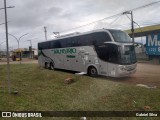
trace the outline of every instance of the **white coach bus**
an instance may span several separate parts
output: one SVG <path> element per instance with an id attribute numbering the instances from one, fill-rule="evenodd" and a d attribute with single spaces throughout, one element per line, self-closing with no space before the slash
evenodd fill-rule
<path id="1" fill-rule="evenodd" d="M 38 59 L 40 66 L 42 66 L 46 68 L 54 69 L 55 68 L 75 71 L 82 72 L 89 74 L 90 76 L 105 75 L 103 76 L 120 77 L 129 76 L 130 74 L 135 73 L 137 64 L 136 63 L 136 58 L 135 49 L 130 37 L 129 38 L 128 34 L 120 30 L 107 29 L 103 29 L 101 30 L 97 30 L 81 34 L 81 33 L 62 36 L 54 40 L 46 41 L 38 43 L 38 48 L 39 52 Z"/>

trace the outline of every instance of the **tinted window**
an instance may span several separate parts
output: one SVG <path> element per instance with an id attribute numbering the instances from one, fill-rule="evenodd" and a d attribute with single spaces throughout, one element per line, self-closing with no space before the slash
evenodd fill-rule
<path id="1" fill-rule="evenodd" d="M 105 43 L 103 42 L 111 41 L 111 39 L 108 33 L 104 32 L 96 32 L 98 33 L 94 33 L 94 41 L 96 45 L 103 45 Z"/>
<path id="2" fill-rule="evenodd" d="M 54 48 L 54 42 L 56 41 L 51 41 L 50 44 L 51 49 Z"/>
<path id="3" fill-rule="evenodd" d="M 62 49 L 63 48 L 67 46 L 67 43 L 65 39 L 61 39 L 60 41 Z"/>
<path id="4" fill-rule="evenodd" d="M 54 41 L 54 48 L 61 48 L 61 42 L 59 40 L 55 40 L 57 41 Z"/>
<path id="5" fill-rule="evenodd" d="M 43 44 L 39 43 L 38 44 L 38 49 L 41 50 L 42 50 L 42 46 L 41 45 Z"/>
<path id="6" fill-rule="evenodd" d="M 39 43 L 38 45 L 38 49 L 50 49 L 50 42 L 46 42 L 42 43 Z"/>
<path id="7" fill-rule="evenodd" d="M 79 46 L 79 42 L 77 38 L 78 37 L 74 37 L 74 39 L 72 41 L 72 46 Z"/>
<path id="8" fill-rule="evenodd" d="M 108 33 L 104 32 L 95 32 L 97 33 L 92 33 L 84 35 L 74 37 L 66 38 L 58 40 L 54 40 L 49 42 L 40 43 L 39 48 L 46 49 L 67 47 L 83 46 L 84 46 L 96 44 L 97 45 L 101 45 L 105 43 L 103 42 L 110 41 L 111 41 L 110 36 L 109 37 Z"/>
<path id="9" fill-rule="evenodd" d="M 61 48 L 61 42 L 58 40 L 53 40 L 55 41 L 51 41 L 50 44 L 50 48 L 47 49 L 60 48 Z"/>
<path id="10" fill-rule="evenodd" d="M 75 39 L 77 43 L 77 46 L 82 46 L 83 45 L 81 41 L 80 36 L 76 36 Z"/>
<path id="11" fill-rule="evenodd" d="M 119 56 L 120 58 L 118 51 L 118 46 L 113 44 L 106 44 L 104 45 L 99 47 L 95 47 L 95 49 L 99 58 L 102 60 L 107 61 L 113 63 L 118 63 L 119 61 Z"/>
<path id="12" fill-rule="evenodd" d="M 93 37 L 93 35 L 91 34 L 87 34 L 85 35 L 79 36 L 76 38 L 78 45 L 79 46 L 83 46 L 92 45 Z"/>
<path id="13" fill-rule="evenodd" d="M 66 42 L 66 47 L 71 47 L 72 45 L 72 39 L 71 38 L 68 38 L 64 39 Z"/>

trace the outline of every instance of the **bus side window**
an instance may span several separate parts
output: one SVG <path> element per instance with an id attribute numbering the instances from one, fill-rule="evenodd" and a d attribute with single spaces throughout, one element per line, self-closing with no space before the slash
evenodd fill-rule
<path id="1" fill-rule="evenodd" d="M 102 33 L 106 35 L 103 36 L 105 36 L 105 40 L 108 41 L 112 41 L 110 35 L 107 33 Z"/>
<path id="2" fill-rule="evenodd" d="M 92 34 L 88 34 L 84 35 L 80 37 L 80 45 L 85 46 L 94 44 L 92 43 L 93 39 Z"/>
<path id="3" fill-rule="evenodd" d="M 110 46 L 108 48 L 108 61 L 114 63 L 118 63 L 118 50 L 117 46 L 110 44 Z"/>
<path id="4" fill-rule="evenodd" d="M 42 47 L 42 44 L 40 42 L 38 45 L 38 49 L 40 50 L 44 49 Z"/>
<path id="5" fill-rule="evenodd" d="M 81 46 L 85 46 L 85 41 L 84 43 L 85 39 L 85 35 L 81 35 L 83 36 L 80 36 L 80 44 Z"/>
<path id="6" fill-rule="evenodd" d="M 67 47 L 66 39 L 61 39 L 60 41 L 62 49 L 63 48 Z"/>
<path id="7" fill-rule="evenodd" d="M 54 44 L 54 48 L 61 48 L 61 44 L 60 41 L 55 41 Z"/>
<path id="8" fill-rule="evenodd" d="M 81 46 L 82 45 L 80 39 L 80 37 L 78 35 L 76 38 L 75 36 L 76 43 L 77 41 L 77 46 Z"/>
<path id="9" fill-rule="evenodd" d="M 111 44 L 107 43 L 106 46 L 105 44 L 103 48 L 103 46 L 99 47 L 98 45 L 98 48 L 95 42 L 95 48 L 97 52 L 99 58 L 105 61 L 113 63 L 118 63 L 118 59 L 119 61 L 118 56 L 119 56 L 118 53 L 118 49 L 116 45 Z"/>
<path id="10" fill-rule="evenodd" d="M 50 46 L 52 50 L 54 47 L 54 42 L 56 41 L 51 41 Z"/>
<path id="11" fill-rule="evenodd" d="M 46 42 L 44 43 L 43 43 L 42 47 L 41 45 L 42 49 L 50 49 L 50 42 Z"/>
<path id="12" fill-rule="evenodd" d="M 71 47 L 72 45 L 72 43 L 71 38 L 67 38 L 65 39 L 66 41 L 66 47 Z"/>
<path id="13" fill-rule="evenodd" d="M 92 43 L 93 39 L 92 34 L 88 34 L 86 37 L 86 45 L 92 45 Z"/>
<path id="14" fill-rule="evenodd" d="M 72 43 L 71 42 L 72 46 L 71 44 L 72 47 L 78 46 L 78 42 L 77 37 L 72 37 L 71 41 Z"/>
<path id="15" fill-rule="evenodd" d="M 96 32 L 98 33 L 94 33 L 94 38 L 98 46 L 99 45 L 103 45 L 105 43 L 103 42 L 111 41 L 111 39 L 108 33 L 104 32 Z"/>

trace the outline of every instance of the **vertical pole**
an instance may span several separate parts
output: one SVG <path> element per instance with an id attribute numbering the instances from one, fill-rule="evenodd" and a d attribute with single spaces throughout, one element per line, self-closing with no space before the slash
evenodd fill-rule
<path id="1" fill-rule="evenodd" d="M 8 45 L 9 47 L 8 42 L 8 30 L 7 17 L 7 13 L 6 4 L 6 0 L 4 0 L 5 16 L 5 21 L 6 35 L 6 41 L 7 55 L 7 73 L 8 85 L 8 89 L 9 95 L 11 93 L 11 89 L 10 76 L 10 68 L 9 55 L 9 50 Z"/>
<path id="2" fill-rule="evenodd" d="M 32 59 L 33 58 L 32 55 L 33 57 L 32 50 L 32 44 L 31 40 L 27 40 L 30 42 L 30 51 L 29 49 L 30 53 L 30 58 Z"/>
<path id="3" fill-rule="evenodd" d="M 32 44 L 30 39 L 31 49 L 31 60 L 33 58 L 32 49 Z"/>
<path id="4" fill-rule="evenodd" d="M 133 14 L 131 10 L 131 25 L 132 37 L 132 41 L 134 45 L 134 27 Z"/>
<path id="5" fill-rule="evenodd" d="M 47 40 L 47 32 L 46 27 L 44 27 L 45 37 L 46 42 Z"/>
<path id="6" fill-rule="evenodd" d="M 19 46 L 19 40 L 17 40 L 18 44 L 18 49 L 19 55 L 20 63 L 21 65 L 21 52 Z"/>
<path id="7" fill-rule="evenodd" d="M 1 46 L 1 43 L 0 46 L 0 58 L 2 58 Z"/>
<path id="8" fill-rule="evenodd" d="M 32 45 L 31 48 L 31 60 L 33 55 L 32 54 Z"/>

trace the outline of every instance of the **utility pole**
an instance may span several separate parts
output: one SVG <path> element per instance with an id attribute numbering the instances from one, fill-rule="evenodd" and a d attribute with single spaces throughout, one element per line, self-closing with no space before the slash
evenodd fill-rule
<path id="1" fill-rule="evenodd" d="M 47 28 L 44 26 L 45 38 L 46 42 L 47 40 Z"/>
<path id="2" fill-rule="evenodd" d="M 4 4 L 5 16 L 5 21 L 6 35 L 6 41 L 7 55 L 7 73 L 8 85 L 8 89 L 9 95 L 11 92 L 11 86 L 10 73 L 10 68 L 9 55 L 9 51 L 8 38 L 8 30 L 7 17 L 7 11 L 6 4 L 6 0 L 4 0 Z"/>
<path id="3" fill-rule="evenodd" d="M 5 22 L 6 36 L 6 41 L 7 55 L 7 73 L 8 87 L 8 91 L 10 95 L 11 91 L 11 86 L 10 73 L 10 68 L 9 55 L 9 50 L 8 46 L 9 48 L 8 41 L 8 26 L 7 22 L 8 24 L 7 19 L 7 8 L 14 8 L 14 6 L 12 6 L 6 7 L 6 0 L 4 0 L 4 8 L 0 8 L 0 10 L 4 9 L 5 13 Z M 1 24 L 0 25 L 5 24 L 3 23 Z"/>
<path id="4" fill-rule="evenodd" d="M 31 60 L 32 58 L 32 44 L 31 40 L 26 40 L 29 41 L 31 46 L 29 47 L 30 55 Z"/>
<path id="5" fill-rule="evenodd" d="M 132 41 L 134 45 L 134 26 L 133 15 L 132 11 L 130 12 L 131 16 L 131 26 L 132 30 L 131 28 L 132 34 Z"/>
<path id="6" fill-rule="evenodd" d="M 131 14 L 131 19 L 129 18 L 131 21 L 131 26 L 132 38 L 133 46 L 134 44 L 134 26 L 133 15 L 132 11 L 126 11 L 121 14 Z"/>

